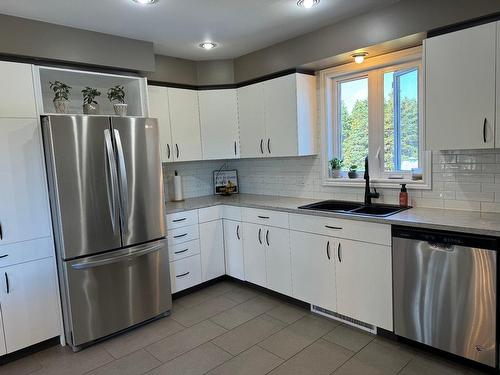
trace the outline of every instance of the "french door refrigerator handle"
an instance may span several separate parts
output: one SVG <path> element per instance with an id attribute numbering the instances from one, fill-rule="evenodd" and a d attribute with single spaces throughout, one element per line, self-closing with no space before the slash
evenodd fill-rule
<path id="1" fill-rule="evenodd" d="M 121 210 L 122 230 L 125 231 L 128 226 L 128 204 L 129 206 L 128 197 L 128 181 L 123 149 L 120 134 L 118 130 L 114 129 L 115 142 L 116 144 L 118 159 L 118 164 L 120 181 L 121 203 Z"/>
<path id="2" fill-rule="evenodd" d="M 78 263 L 71 265 L 72 268 L 78 270 L 82 270 L 99 266 L 130 260 L 137 257 L 141 256 L 161 250 L 165 246 L 161 243 L 156 243 L 152 245 L 147 245 L 132 253 L 127 253 L 116 256 L 109 257 L 92 261 Z"/>
<path id="3" fill-rule="evenodd" d="M 107 163 L 105 163 L 106 173 L 106 181 L 108 196 L 108 205 L 110 213 L 113 233 L 116 233 L 116 214 L 117 204 L 116 191 L 118 187 L 118 179 L 116 167 L 116 162 L 115 155 L 113 149 L 110 130 L 105 128 L 104 132 L 105 148 L 105 152 Z M 109 174 L 111 177 L 111 184 L 108 179 L 108 178 Z"/>

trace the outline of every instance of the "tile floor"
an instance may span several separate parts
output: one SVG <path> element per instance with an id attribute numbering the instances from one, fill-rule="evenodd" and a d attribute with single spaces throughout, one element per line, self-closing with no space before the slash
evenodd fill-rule
<path id="1" fill-rule="evenodd" d="M 480 372 L 430 355 L 407 346 L 374 336 L 313 314 L 307 310 L 287 303 L 275 297 L 234 282 L 223 281 L 175 300 L 172 317 L 162 319 L 125 334 L 88 348 L 78 353 L 72 353 L 69 348 L 53 347 L 0 367 L 0 375 L 108 374 L 112 375 L 165 374 L 194 375 L 203 374 L 218 375 L 301 374 L 376 375 L 389 374 L 418 375 L 479 374 Z"/>

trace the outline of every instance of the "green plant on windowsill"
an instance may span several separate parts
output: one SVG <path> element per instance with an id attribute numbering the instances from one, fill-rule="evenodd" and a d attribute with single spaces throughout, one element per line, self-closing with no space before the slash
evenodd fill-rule
<path id="1" fill-rule="evenodd" d="M 357 175 L 357 171 L 358 167 L 357 165 L 351 165 L 349 168 L 348 176 L 350 179 L 354 179 L 358 177 Z"/>
<path id="2" fill-rule="evenodd" d="M 343 160 L 338 158 L 334 158 L 329 161 L 329 164 L 331 172 L 331 177 L 335 178 L 339 178 L 340 176 L 340 171 L 343 165 Z"/>

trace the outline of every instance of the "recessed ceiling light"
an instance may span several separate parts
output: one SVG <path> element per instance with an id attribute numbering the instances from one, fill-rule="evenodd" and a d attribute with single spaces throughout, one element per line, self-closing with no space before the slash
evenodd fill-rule
<path id="1" fill-rule="evenodd" d="M 132 0 L 136 3 L 143 5 L 148 5 L 156 3 L 159 0 Z"/>
<path id="2" fill-rule="evenodd" d="M 298 0 L 297 5 L 300 7 L 304 8 L 309 9 L 319 4 L 320 2 L 320 0 Z"/>
<path id="3" fill-rule="evenodd" d="M 367 52 L 360 52 L 352 55 L 352 56 L 354 59 L 355 63 L 360 64 L 364 62 L 365 58 L 368 54 Z"/>
<path id="4" fill-rule="evenodd" d="M 202 42 L 204 43 L 200 43 L 199 46 L 200 47 L 206 50 L 210 50 L 216 47 L 217 45 L 216 43 L 210 42 Z"/>

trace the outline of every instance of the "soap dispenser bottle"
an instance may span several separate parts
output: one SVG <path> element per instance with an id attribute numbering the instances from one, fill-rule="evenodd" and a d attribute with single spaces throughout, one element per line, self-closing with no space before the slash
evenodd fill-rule
<path id="1" fill-rule="evenodd" d="M 401 189 L 399 197 L 399 205 L 402 207 L 408 207 L 408 194 L 406 186 L 406 184 L 402 184 L 401 187 Z"/>

